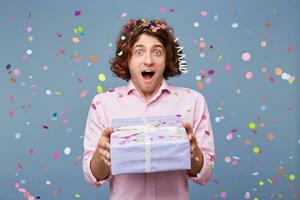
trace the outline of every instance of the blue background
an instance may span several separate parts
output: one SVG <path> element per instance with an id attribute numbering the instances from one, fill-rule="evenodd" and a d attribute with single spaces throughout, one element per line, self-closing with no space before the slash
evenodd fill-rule
<path id="1" fill-rule="evenodd" d="M 0 200 L 25 199 L 23 193 L 14 188 L 16 183 L 36 198 L 45 199 L 108 199 L 108 183 L 97 189 L 90 187 L 83 179 L 81 163 L 83 148 L 83 139 L 85 124 L 90 102 L 97 93 L 96 89 L 99 84 L 104 90 L 127 83 L 112 76 L 109 66 L 109 61 L 114 54 L 116 40 L 122 25 L 132 18 L 163 18 L 173 27 L 186 56 L 189 72 L 178 78 L 170 79 L 170 83 L 199 91 L 206 97 L 211 115 L 215 139 L 217 161 L 213 179 L 205 186 L 196 185 L 190 182 L 190 199 L 247 199 L 243 196 L 248 192 L 252 199 L 299 199 L 300 194 L 299 171 L 300 128 L 299 121 L 299 69 L 300 1 L 295 0 L 285 1 L 278 0 L 208 1 L 76 1 L 0 0 L 0 135 L 1 164 L 0 177 Z M 276 66 L 296 80 L 290 82 L 275 74 Z M 242 56 L 247 51 L 251 56 L 250 61 L 243 61 Z M 79 26 L 83 27 L 83 32 L 77 35 L 73 29 Z M 100 81 L 97 76 L 102 73 L 106 75 L 106 81 Z M 253 76 L 250 80 L 244 76 L 248 72 L 252 72 Z M 73 37 L 80 38 L 80 43 L 71 42 Z M 97 62 L 91 62 L 90 56 L 97 56 Z M 251 121 L 257 126 L 253 129 L 248 128 Z M 206 45 L 202 50 L 199 45 L 203 40 Z M 252 152 L 255 147 L 261 148 L 259 153 Z M 226 65 L 232 66 L 228 72 L 224 70 Z M 80 16 L 75 15 L 76 10 L 82 11 Z M 67 147 L 71 149 L 70 154 L 64 152 Z M 231 132 L 233 136 L 231 140 L 226 138 Z M 205 70 L 200 81 L 200 70 Z M 262 41 L 266 43 L 265 47 L 260 46 Z M 203 89 L 197 87 L 202 82 Z M 207 74 L 210 69 L 215 73 Z"/>

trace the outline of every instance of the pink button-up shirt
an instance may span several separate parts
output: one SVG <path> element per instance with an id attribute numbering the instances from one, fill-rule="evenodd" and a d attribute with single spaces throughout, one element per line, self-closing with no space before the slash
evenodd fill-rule
<path id="1" fill-rule="evenodd" d="M 157 200 L 184 200 L 189 198 L 188 183 L 188 179 L 197 184 L 204 184 L 208 182 L 212 175 L 212 168 L 214 164 L 215 155 L 213 134 L 211 126 L 209 114 L 206 102 L 203 96 L 198 92 L 187 88 L 171 86 L 164 79 L 159 89 L 149 102 L 146 102 L 139 93 L 132 82 L 130 80 L 128 85 L 115 88 L 95 96 L 91 104 L 87 119 L 84 141 L 83 171 L 86 181 L 95 186 L 100 186 L 108 180 L 110 185 L 110 199 L 113 200 Z M 117 175 L 115 176 L 109 175 L 108 179 L 98 182 L 91 172 L 90 166 L 90 162 L 98 140 L 103 130 L 108 127 L 111 127 L 111 120 L 117 118 L 127 118 L 147 116 L 175 115 L 180 114 L 184 122 L 190 123 L 196 136 L 197 142 L 204 156 L 204 161 L 202 169 L 196 177 L 191 177 L 187 171 L 178 171 Z"/>

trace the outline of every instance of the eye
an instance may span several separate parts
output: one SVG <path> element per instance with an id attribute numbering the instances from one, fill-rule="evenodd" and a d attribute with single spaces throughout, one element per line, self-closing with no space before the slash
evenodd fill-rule
<path id="1" fill-rule="evenodd" d="M 162 53 L 163 52 L 159 49 L 155 49 L 153 53 L 155 56 L 160 56 Z"/>
<path id="2" fill-rule="evenodd" d="M 142 49 L 139 49 L 135 50 L 135 55 L 138 56 L 142 56 L 143 54 L 143 50 Z"/>

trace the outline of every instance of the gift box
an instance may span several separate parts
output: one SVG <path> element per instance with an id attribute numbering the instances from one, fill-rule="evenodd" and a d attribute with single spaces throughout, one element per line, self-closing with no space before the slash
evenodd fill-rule
<path id="1" fill-rule="evenodd" d="M 181 117 L 176 115 L 172 116 L 147 117 L 141 118 L 116 119 L 112 120 L 112 126 L 114 130 L 111 135 L 110 146 L 112 175 L 132 173 L 146 173 L 164 171 L 185 170 L 190 169 L 191 160 L 190 155 L 190 143 L 187 137 L 186 131 L 183 125 Z"/>

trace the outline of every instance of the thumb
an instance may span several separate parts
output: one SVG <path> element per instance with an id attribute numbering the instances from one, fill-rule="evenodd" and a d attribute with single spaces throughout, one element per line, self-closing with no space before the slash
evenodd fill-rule
<path id="1" fill-rule="evenodd" d="M 102 136 L 107 137 L 105 138 L 110 138 L 110 136 L 113 131 L 114 130 L 110 127 L 108 128 L 107 128 L 102 132 Z"/>

